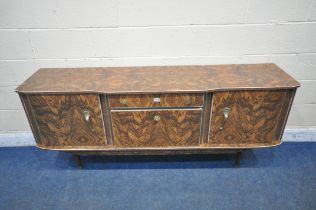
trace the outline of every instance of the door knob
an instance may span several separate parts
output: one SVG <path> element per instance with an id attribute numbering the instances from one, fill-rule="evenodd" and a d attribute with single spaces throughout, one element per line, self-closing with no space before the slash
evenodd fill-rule
<path id="1" fill-rule="evenodd" d="M 160 122 L 160 116 L 159 115 L 155 115 L 154 117 L 154 121 L 158 122 L 159 120 Z"/>

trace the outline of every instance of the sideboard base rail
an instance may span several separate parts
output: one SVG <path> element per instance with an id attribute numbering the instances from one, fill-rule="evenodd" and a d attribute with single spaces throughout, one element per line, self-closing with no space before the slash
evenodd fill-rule
<path id="1" fill-rule="evenodd" d="M 181 155 L 201 154 L 208 154 L 214 155 L 223 154 L 230 154 L 235 153 L 234 161 L 233 166 L 238 167 L 240 167 L 240 163 L 242 156 L 242 152 L 245 150 L 231 150 L 219 151 L 215 150 L 213 151 L 205 151 L 202 153 L 201 152 L 197 153 L 189 153 L 191 154 L 185 153 L 177 153 L 175 154 Z M 95 152 L 79 152 L 81 153 L 75 152 L 68 152 L 66 153 L 70 153 L 73 155 L 76 162 L 76 163 L 80 169 L 84 169 L 84 165 L 83 163 L 82 156 L 99 155 L 107 156 L 103 153 L 101 151 L 97 152 L 93 151 Z M 123 155 L 121 154 L 116 154 L 118 155 L 114 155 L 115 156 L 124 156 L 124 153 Z M 175 155 L 173 154 L 158 154 L 159 155 Z M 129 154 L 125 154 L 126 155 L 131 155 Z M 140 155 L 144 155 L 142 154 L 137 154 Z M 111 156 L 113 156 L 113 155 L 112 153 Z M 158 155 L 156 154 L 154 154 L 154 155 Z"/>

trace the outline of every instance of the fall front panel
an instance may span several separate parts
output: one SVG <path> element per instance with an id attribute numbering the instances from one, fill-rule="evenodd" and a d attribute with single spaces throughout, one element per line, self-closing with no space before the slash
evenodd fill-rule
<path id="1" fill-rule="evenodd" d="M 194 146 L 199 145 L 200 139 L 202 108 L 197 109 L 180 109 L 158 110 L 127 110 L 113 111 L 111 112 L 113 128 L 114 141 L 114 145 L 118 147 L 154 147 L 177 146 Z"/>

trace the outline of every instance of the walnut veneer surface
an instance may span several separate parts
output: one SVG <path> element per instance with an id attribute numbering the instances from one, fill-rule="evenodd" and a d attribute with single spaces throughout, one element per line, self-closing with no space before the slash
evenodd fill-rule
<path id="1" fill-rule="evenodd" d="M 104 129 L 102 116 L 97 95 L 31 95 L 27 97 L 34 114 L 36 125 L 38 128 L 39 138 L 40 142 L 38 142 L 39 146 L 76 146 L 95 145 L 97 146 L 106 145 L 105 136 L 105 129 Z M 91 111 L 91 127 L 85 122 L 82 113 L 85 109 Z"/>
<path id="2" fill-rule="evenodd" d="M 230 144 L 235 142 L 242 143 L 269 143 L 272 139 L 277 140 L 279 137 L 275 135 L 276 128 L 278 123 L 278 119 L 284 102 L 284 98 L 286 94 L 286 90 L 279 90 L 277 91 L 247 91 L 223 92 L 215 93 L 213 97 L 213 105 L 211 121 L 212 126 L 211 129 L 210 141 L 216 144 L 225 143 Z M 230 107 L 231 111 L 228 119 L 222 131 L 219 129 L 224 117 L 221 110 L 225 107 Z"/>
<path id="3" fill-rule="evenodd" d="M 299 83 L 274 64 L 251 64 L 247 65 L 221 65 L 199 66 L 176 66 L 134 67 L 117 67 L 95 68 L 54 68 L 40 69 L 15 90 L 19 92 L 29 93 L 36 92 L 90 92 L 111 93 L 115 94 L 122 93 L 174 92 L 196 92 L 229 89 L 238 89 L 269 88 L 271 89 L 297 87 Z"/>
<path id="4" fill-rule="evenodd" d="M 112 118 L 114 137 L 114 145 L 129 147 L 133 147 L 178 146 L 195 146 L 199 145 L 202 110 L 200 109 L 195 109 L 193 110 L 158 110 L 127 111 L 118 111 L 112 112 Z M 159 116 L 159 121 L 153 120 L 155 116 Z"/>
<path id="5" fill-rule="evenodd" d="M 133 95 L 114 95 L 109 98 L 111 108 L 126 108 L 147 107 L 189 107 L 202 106 L 203 104 L 203 94 L 139 94 Z M 157 102 L 155 102 L 155 98 L 160 100 Z M 122 101 L 124 102 L 126 103 L 122 103 Z"/>
<path id="6" fill-rule="evenodd" d="M 248 64 L 246 65 L 183 66 L 147 67 L 128 67 L 40 69 L 16 89 L 19 94 L 38 147 L 45 149 L 79 152 L 99 152 L 103 154 L 169 154 L 209 152 L 215 150 L 259 148 L 280 145 L 283 133 L 295 94 L 299 83 L 274 64 Z"/>

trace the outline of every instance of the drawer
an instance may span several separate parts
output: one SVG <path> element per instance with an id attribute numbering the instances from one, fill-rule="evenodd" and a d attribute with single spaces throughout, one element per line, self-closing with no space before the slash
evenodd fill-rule
<path id="1" fill-rule="evenodd" d="M 204 98 L 203 94 L 137 94 L 135 95 L 113 95 L 109 97 L 110 105 L 111 108 L 136 108 L 157 107 L 199 107 L 203 106 Z"/>
<path id="2" fill-rule="evenodd" d="M 195 146 L 199 144 L 202 111 L 201 107 L 196 109 L 151 110 L 115 110 L 111 112 L 113 129 L 113 137 L 114 145 L 120 147 L 154 147 L 177 146 Z"/>

